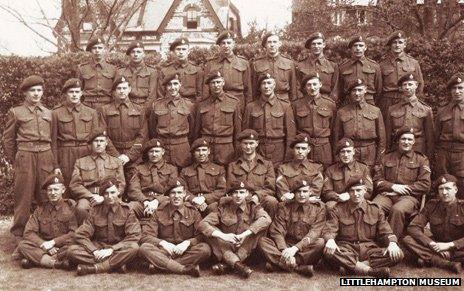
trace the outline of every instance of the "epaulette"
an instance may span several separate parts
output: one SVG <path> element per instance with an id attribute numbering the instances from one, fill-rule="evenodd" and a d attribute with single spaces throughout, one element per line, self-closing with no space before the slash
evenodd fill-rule
<path id="1" fill-rule="evenodd" d="M 321 98 L 329 101 L 335 104 L 336 104 L 336 102 L 326 94 L 320 94 Z"/>
<path id="2" fill-rule="evenodd" d="M 249 60 L 245 57 L 241 55 L 236 55 L 238 58 L 248 61 Z"/>
<path id="3" fill-rule="evenodd" d="M 381 210 L 381 208 L 378 204 L 374 202 L 369 200 L 365 200 L 367 204 L 374 206 L 380 210 Z"/>
<path id="4" fill-rule="evenodd" d="M 293 58 L 290 56 L 286 54 L 282 53 L 279 54 L 282 56 L 282 57 L 287 59 L 293 61 Z"/>
<path id="5" fill-rule="evenodd" d="M 369 62 L 377 63 L 375 60 L 371 59 L 366 56 L 366 58 L 365 56 L 366 60 L 371 61 Z"/>
<path id="6" fill-rule="evenodd" d="M 344 65 L 350 61 L 352 60 L 349 58 L 346 59 L 342 60 L 339 64 L 340 66 Z"/>
<path id="7" fill-rule="evenodd" d="M 426 107 L 429 108 L 430 108 L 432 107 L 423 101 L 424 100 L 418 99 L 419 103 L 420 103 Z"/>
<path id="8" fill-rule="evenodd" d="M 168 205 L 170 204 L 170 201 L 168 200 L 166 200 L 162 202 L 158 205 L 157 209 L 163 209 Z"/>
<path id="9" fill-rule="evenodd" d="M 239 101 L 241 100 L 237 97 L 231 94 L 225 93 L 226 96 L 237 101 Z"/>
<path id="10" fill-rule="evenodd" d="M 174 62 L 170 62 L 166 61 L 164 62 L 159 66 L 164 67 L 168 67 L 172 65 L 173 63 Z"/>
<path id="11" fill-rule="evenodd" d="M 276 98 L 281 101 L 286 103 L 290 103 L 290 100 L 287 98 L 289 97 L 276 95 Z"/>
<path id="12" fill-rule="evenodd" d="M 64 105 L 65 104 L 61 103 L 56 105 L 51 109 L 53 110 L 63 107 Z"/>
<path id="13" fill-rule="evenodd" d="M 215 60 L 219 58 L 219 54 L 218 56 L 217 54 L 213 56 L 206 59 L 207 62 Z"/>
<path id="14" fill-rule="evenodd" d="M 297 61 L 300 62 L 302 62 L 308 59 L 310 57 L 307 55 L 305 56 L 300 57 Z"/>
<path id="15" fill-rule="evenodd" d="M 128 203 L 124 202 L 121 201 L 120 204 L 122 207 L 130 209 L 130 205 Z"/>
<path id="16" fill-rule="evenodd" d="M 184 202 L 184 206 L 191 209 L 196 209 L 194 210 L 198 209 L 191 203 L 192 202 L 186 201 Z"/>
<path id="17" fill-rule="evenodd" d="M 196 67 L 200 67 L 200 66 L 192 61 L 189 60 L 188 63 Z"/>
<path id="18" fill-rule="evenodd" d="M 64 200 L 70 207 L 74 208 L 77 204 L 74 200 L 70 199 L 64 199 Z"/>

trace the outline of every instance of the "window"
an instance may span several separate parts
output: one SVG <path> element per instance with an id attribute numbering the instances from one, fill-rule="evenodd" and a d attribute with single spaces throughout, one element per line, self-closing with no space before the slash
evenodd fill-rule
<path id="1" fill-rule="evenodd" d="M 186 22 L 187 29 L 197 29 L 199 20 L 197 9 L 194 7 L 191 7 L 186 10 L 187 15 L 187 24 Z"/>
<path id="2" fill-rule="evenodd" d="M 357 10 L 357 15 L 358 25 L 366 25 L 367 23 L 366 11 L 364 10 Z"/>

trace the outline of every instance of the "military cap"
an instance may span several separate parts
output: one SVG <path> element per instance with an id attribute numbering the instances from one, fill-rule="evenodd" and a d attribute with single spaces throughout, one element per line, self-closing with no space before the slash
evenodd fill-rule
<path id="1" fill-rule="evenodd" d="M 157 147 L 160 147 L 164 149 L 164 145 L 162 141 L 160 139 L 154 138 L 152 139 L 151 139 L 147 142 L 146 142 L 142 151 L 142 156 L 145 161 L 147 153 L 150 149 Z"/>
<path id="2" fill-rule="evenodd" d="M 49 185 L 56 184 L 63 184 L 64 186 L 64 180 L 61 174 L 52 174 L 48 175 L 43 183 L 41 188 L 45 190 L 46 190 Z"/>
<path id="3" fill-rule="evenodd" d="M 366 86 L 366 84 L 364 80 L 362 79 L 357 79 L 355 80 L 350 83 L 349 84 L 347 90 L 348 88 L 348 92 L 350 92 L 355 88 L 359 86 Z"/>
<path id="4" fill-rule="evenodd" d="M 112 88 L 113 92 L 119 84 L 127 82 L 128 84 L 129 82 L 129 80 L 125 78 L 127 77 L 121 76 L 117 78 L 116 78 L 113 83 Z"/>
<path id="5" fill-rule="evenodd" d="M 250 191 L 254 191 L 254 188 L 246 181 L 244 181 L 236 180 L 232 181 L 227 189 L 227 193 L 229 194 L 237 190 L 242 189 L 246 189 Z"/>
<path id="6" fill-rule="evenodd" d="M 106 190 L 109 188 L 114 186 L 119 187 L 119 182 L 117 178 L 110 176 L 108 176 L 99 181 L 99 193 L 102 197 L 104 195 Z"/>
<path id="7" fill-rule="evenodd" d="M 293 193 L 301 188 L 305 187 L 310 186 L 309 179 L 301 178 L 302 179 L 297 179 L 291 186 L 290 192 L 292 192 Z"/>
<path id="8" fill-rule="evenodd" d="M 275 81 L 275 77 L 272 74 L 268 73 L 262 73 L 264 74 L 260 74 L 258 78 L 258 82 L 257 80 L 258 85 L 261 85 L 262 81 L 269 79 L 274 79 Z"/>
<path id="9" fill-rule="evenodd" d="M 209 139 L 202 137 L 197 139 L 192 143 L 191 148 L 190 147 L 191 152 L 195 151 L 197 148 L 202 147 L 210 147 L 210 143 Z"/>
<path id="10" fill-rule="evenodd" d="M 91 51 L 92 47 L 98 44 L 104 44 L 103 39 L 100 37 L 97 37 L 90 39 L 86 47 L 86 51 Z"/>
<path id="11" fill-rule="evenodd" d="M 44 85 L 44 79 L 41 77 L 37 75 L 31 75 L 27 77 L 21 82 L 19 89 L 21 90 L 19 91 L 25 91 L 29 89 L 31 87 L 39 85 Z"/>
<path id="12" fill-rule="evenodd" d="M 68 89 L 73 88 L 81 88 L 82 90 L 82 85 L 81 81 L 77 78 L 69 78 L 64 84 L 62 88 L 62 93 L 68 92 L 67 91 Z"/>
<path id="13" fill-rule="evenodd" d="M 185 37 L 181 37 L 176 39 L 170 44 L 169 50 L 172 51 L 174 51 L 177 46 L 182 45 L 187 45 L 189 44 L 189 40 Z"/>
<path id="14" fill-rule="evenodd" d="M 451 77 L 447 84 L 447 89 L 451 89 L 454 85 L 464 82 L 464 74 L 462 73 L 457 73 Z"/>
<path id="15" fill-rule="evenodd" d="M 347 183 L 345 187 L 344 192 L 348 192 L 352 187 L 366 185 L 366 180 L 362 175 L 356 174 L 350 178 Z"/>
<path id="16" fill-rule="evenodd" d="M 404 75 L 399 78 L 397 84 L 399 87 L 402 86 L 403 83 L 407 81 L 414 81 L 418 82 L 418 80 L 415 75 L 416 74 L 409 73 Z"/>
<path id="17" fill-rule="evenodd" d="M 311 34 L 307 40 L 306 40 L 305 44 L 305 48 L 309 49 L 311 46 L 313 40 L 317 39 L 321 39 L 325 40 L 325 38 L 323 34 L 319 32 L 314 32 L 316 33 Z"/>
<path id="18" fill-rule="evenodd" d="M 304 133 L 299 133 L 301 134 L 296 135 L 294 139 L 292 141 L 290 145 L 291 148 L 293 148 L 296 144 L 301 143 L 306 143 L 310 145 L 311 145 L 310 136 L 308 134 Z"/>
<path id="19" fill-rule="evenodd" d="M 434 183 L 435 188 L 437 188 L 441 185 L 449 182 L 453 182 L 453 183 L 457 184 L 458 180 L 456 177 L 450 174 L 443 174 L 437 178 Z"/>
<path id="20" fill-rule="evenodd" d="M 179 177 L 175 179 L 169 181 L 167 189 L 165 193 L 166 195 L 169 194 L 172 189 L 182 186 L 185 190 L 187 189 L 186 182 L 181 178 Z"/>
<path id="21" fill-rule="evenodd" d="M 255 130 L 251 129 L 246 129 L 244 130 L 238 134 L 237 139 L 239 141 L 241 141 L 245 139 L 255 140 L 257 141 L 259 140 L 259 136 L 257 132 Z"/>
<path id="22" fill-rule="evenodd" d="M 396 139 L 399 140 L 403 134 L 414 134 L 412 135 L 416 136 L 416 133 L 412 127 L 411 127 L 404 126 L 396 130 Z"/>
<path id="23" fill-rule="evenodd" d="M 170 82 L 173 80 L 179 80 L 180 83 L 180 76 L 178 72 L 174 72 L 170 74 L 168 74 L 163 78 L 162 82 L 162 86 L 164 87 Z"/>
<path id="24" fill-rule="evenodd" d="M 217 38 L 216 43 L 218 45 L 225 39 L 234 39 L 236 38 L 236 34 L 233 32 L 229 30 L 227 30 L 220 33 Z"/>
<path id="25" fill-rule="evenodd" d="M 393 41 L 401 38 L 406 39 L 406 35 L 401 31 L 396 31 L 390 35 L 389 36 L 386 43 L 386 46 L 390 46 Z"/>
<path id="26" fill-rule="evenodd" d="M 90 136 L 88 142 L 90 145 L 94 140 L 95 138 L 100 137 L 102 136 L 107 137 L 107 131 L 102 128 L 98 128 L 93 131 L 93 132 Z"/>
<path id="27" fill-rule="evenodd" d="M 349 39 L 348 47 L 351 48 L 354 44 L 355 43 L 360 42 L 364 42 L 365 44 L 365 38 L 360 35 L 357 35 Z"/>
<path id="28" fill-rule="evenodd" d="M 211 70 L 206 77 L 204 82 L 205 84 L 209 84 L 212 80 L 214 80 L 218 78 L 223 78 L 223 76 L 221 72 L 217 70 Z"/>
<path id="29" fill-rule="evenodd" d="M 135 48 L 144 48 L 143 43 L 139 41 L 132 41 L 129 45 L 125 53 L 127 54 L 125 55 L 130 55 L 131 51 Z"/>
<path id="30" fill-rule="evenodd" d="M 304 91 L 305 89 L 306 83 L 310 80 L 316 78 L 320 81 L 320 75 L 316 71 L 312 71 L 307 74 L 304 75 L 301 82 L 301 91 Z"/>
<path id="31" fill-rule="evenodd" d="M 263 48 L 264 47 L 265 47 L 267 41 L 269 37 L 274 36 L 278 36 L 277 33 L 273 32 L 269 32 L 267 33 L 263 36 L 263 38 L 261 43 Z"/>
<path id="32" fill-rule="evenodd" d="M 339 153 L 341 149 L 349 147 L 355 147 L 353 140 L 349 138 L 341 138 L 336 144 L 336 153 Z"/>

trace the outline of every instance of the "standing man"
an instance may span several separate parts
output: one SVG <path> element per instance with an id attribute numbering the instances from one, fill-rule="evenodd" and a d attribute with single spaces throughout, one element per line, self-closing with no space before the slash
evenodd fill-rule
<path id="1" fill-rule="evenodd" d="M 309 36 L 305 43 L 305 48 L 309 50 L 309 56 L 298 62 L 297 69 L 298 78 L 300 82 L 302 90 L 300 90 L 304 93 L 303 89 L 305 86 L 302 81 L 305 75 L 313 74 L 315 71 L 319 76 L 320 84 L 321 82 L 320 92 L 335 102 L 339 100 L 339 71 L 338 64 L 326 58 L 324 54 L 324 49 L 326 46 L 324 34 L 317 32 Z"/>
<path id="2" fill-rule="evenodd" d="M 269 73 L 265 73 L 260 76 L 257 82 L 260 93 L 259 98 L 250 103 L 246 106 L 243 121 L 243 129 L 252 129 L 258 132 L 260 139 L 260 146 L 258 150 L 266 159 L 271 160 L 276 167 L 281 163 L 290 159 L 290 144 L 293 140 L 296 134 L 296 130 L 292 107 L 288 99 L 283 99 L 275 93 L 276 85 L 276 78 Z"/>
<path id="3" fill-rule="evenodd" d="M 179 73 L 181 83 L 183 84 L 180 93 L 182 97 L 189 98 L 193 103 L 202 99 L 203 75 L 203 70 L 188 60 L 190 49 L 188 38 L 182 37 L 172 41 L 169 49 L 173 56 L 173 61 L 165 63 L 160 69 L 159 78 L 160 82 L 168 75 Z M 161 98 L 165 95 L 165 88 L 158 86 L 158 97 Z"/>
<path id="4" fill-rule="evenodd" d="M 413 146 L 415 142 L 415 134 L 413 128 L 405 128 L 399 130 L 397 135 L 398 149 L 385 155 L 380 166 L 376 170 L 374 177 L 374 184 L 378 194 L 373 201 L 388 215 L 388 220 L 393 231 L 397 237 L 402 238 L 405 227 L 406 220 L 419 211 L 422 196 L 429 192 L 431 184 L 431 172 L 428 158 L 424 155 L 413 150 Z"/>
<path id="5" fill-rule="evenodd" d="M 71 78 L 65 82 L 62 90 L 65 100 L 63 103 L 55 107 L 52 112 L 52 147 L 57 156 L 57 160 L 61 172 L 63 176 L 65 186 L 69 184 L 76 159 L 89 155 L 91 151 L 89 144 L 89 139 L 91 135 L 99 125 L 99 119 L 97 111 L 81 103 L 82 91 L 82 84 L 80 80 L 76 78 Z"/>
<path id="6" fill-rule="evenodd" d="M 165 159 L 179 168 L 187 167 L 191 163 L 190 146 L 190 142 L 193 141 L 195 116 L 195 105 L 191 99 L 184 98 L 179 93 L 182 87 L 179 73 L 174 73 L 166 76 L 162 81 L 162 85 L 166 90 L 166 95 L 162 98 L 154 101 L 151 110 L 149 121 L 150 136 L 154 138 L 158 138 L 164 143 L 166 154 Z"/>
<path id="7" fill-rule="evenodd" d="M 347 45 L 351 52 L 351 57 L 340 64 L 340 84 L 341 94 L 343 97 L 342 101 L 345 104 L 349 103 L 348 96 L 351 94 L 350 85 L 358 79 L 363 79 L 366 86 L 365 98 L 368 104 L 374 105 L 374 101 L 376 101 L 382 90 L 382 76 L 380 66 L 377 62 L 366 57 L 365 54 L 367 47 L 364 36 L 353 36 Z"/>
<path id="8" fill-rule="evenodd" d="M 24 228 L 28 220 L 31 213 L 33 203 L 39 204 L 46 201 L 47 197 L 40 187 L 48 175 L 52 173 L 54 169 L 58 167 L 51 145 L 51 130 L 52 112 L 41 104 L 41 100 L 44 88 L 44 81 L 42 77 L 35 75 L 31 75 L 23 80 L 20 85 L 19 89 L 24 96 L 24 103 L 9 110 L 6 121 L 6 126 L 3 135 L 2 141 L 6 158 L 8 162 L 14 165 L 15 172 L 14 189 L 14 211 L 13 224 L 10 231 L 18 240 L 23 236 Z"/>
<path id="9" fill-rule="evenodd" d="M 224 86 L 225 82 L 221 72 L 217 71 L 210 71 L 206 77 L 205 82 L 209 87 L 210 96 L 206 99 L 201 101 L 197 107 L 195 119 L 195 138 L 203 137 L 210 139 L 211 159 L 214 163 L 224 166 L 231 162 L 238 147 L 236 143 L 237 139 L 237 135 L 241 132 L 241 123 L 242 125 L 240 100 L 235 97 L 224 92 Z"/>
<path id="10" fill-rule="evenodd" d="M 78 66 L 78 78 L 82 81 L 83 87 L 84 104 L 94 109 L 98 110 L 104 105 L 110 103 L 112 99 L 111 95 L 113 82 L 115 78 L 117 70 L 116 67 L 106 62 L 106 46 L 101 37 L 90 39 L 85 50 L 91 53 L 92 57 L 90 61 L 84 63 Z"/>
<path id="11" fill-rule="evenodd" d="M 255 97 L 260 95 L 259 89 L 261 85 L 258 80 L 260 76 L 267 73 L 277 77 L 275 87 L 275 93 L 280 99 L 293 101 L 297 99 L 297 84 L 296 71 L 294 61 L 287 57 L 282 55 L 279 50 L 282 44 L 278 35 L 272 32 L 265 35 L 261 42 L 262 46 L 265 50 L 265 55 L 255 59 L 251 66 L 252 72 L 253 96 Z"/>
<path id="12" fill-rule="evenodd" d="M 333 163 L 332 152 L 332 127 L 335 119 L 336 111 L 336 103 L 326 95 L 321 94 L 321 88 L 323 87 L 322 78 L 319 73 L 309 72 L 301 78 L 301 91 L 304 96 L 293 103 L 293 110 L 295 119 L 296 127 L 298 133 L 307 133 L 311 138 L 312 148 L 310 154 L 310 158 L 316 162 L 323 164 L 325 169 Z"/>
<path id="13" fill-rule="evenodd" d="M 417 78 L 417 95 L 421 96 L 423 92 L 424 82 L 419 62 L 405 52 L 407 41 L 406 35 L 401 31 L 396 31 L 389 36 L 387 41 L 386 46 L 390 48 L 390 53 L 381 61 L 380 66 L 382 74 L 382 93 L 376 104 L 380 108 L 382 112 L 387 112 L 390 106 L 397 103 L 403 99 L 400 89 L 397 85 L 399 80 L 403 75 L 412 74 Z"/>

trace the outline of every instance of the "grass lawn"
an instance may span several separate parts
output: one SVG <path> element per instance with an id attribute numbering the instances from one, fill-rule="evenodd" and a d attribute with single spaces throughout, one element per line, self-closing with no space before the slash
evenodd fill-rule
<path id="1" fill-rule="evenodd" d="M 270 274 L 265 272 L 262 266 L 255 267 L 256 271 L 249 280 L 244 280 L 232 275 L 228 275 L 219 277 L 211 275 L 210 270 L 204 270 L 202 278 L 193 278 L 177 275 L 149 275 L 135 271 L 128 274 L 107 274 L 91 275 L 83 277 L 77 277 L 74 272 L 67 272 L 59 270 L 49 270 L 36 268 L 27 270 L 21 269 L 18 261 L 12 261 L 10 257 L 13 250 L 13 241 L 8 230 L 12 220 L 8 218 L 0 218 L 0 290 L 14 289 L 19 290 L 71 290 L 75 289 L 86 290 L 118 290 L 122 289 L 143 290 L 200 290 L 204 291 L 215 290 L 331 290 L 339 289 L 346 290 L 391 290 L 395 289 L 402 290 L 413 289 L 404 287 L 357 287 L 339 287 L 339 275 L 332 271 L 322 268 L 316 269 L 316 276 L 310 279 L 304 278 L 296 274 L 274 273 Z M 392 277 L 430 277 L 439 278 L 456 276 L 443 270 L 435 269 L 420 269 L 403 263 L 392 269 Z M 461 287 L 450 288 L 440 287 L 440 290 L 462 290 Z M 435 290 L 439 288 L 427 288 L 421 287 L 421 289 Z M 464 280 L 464 273 L 460 277 Z"/>

